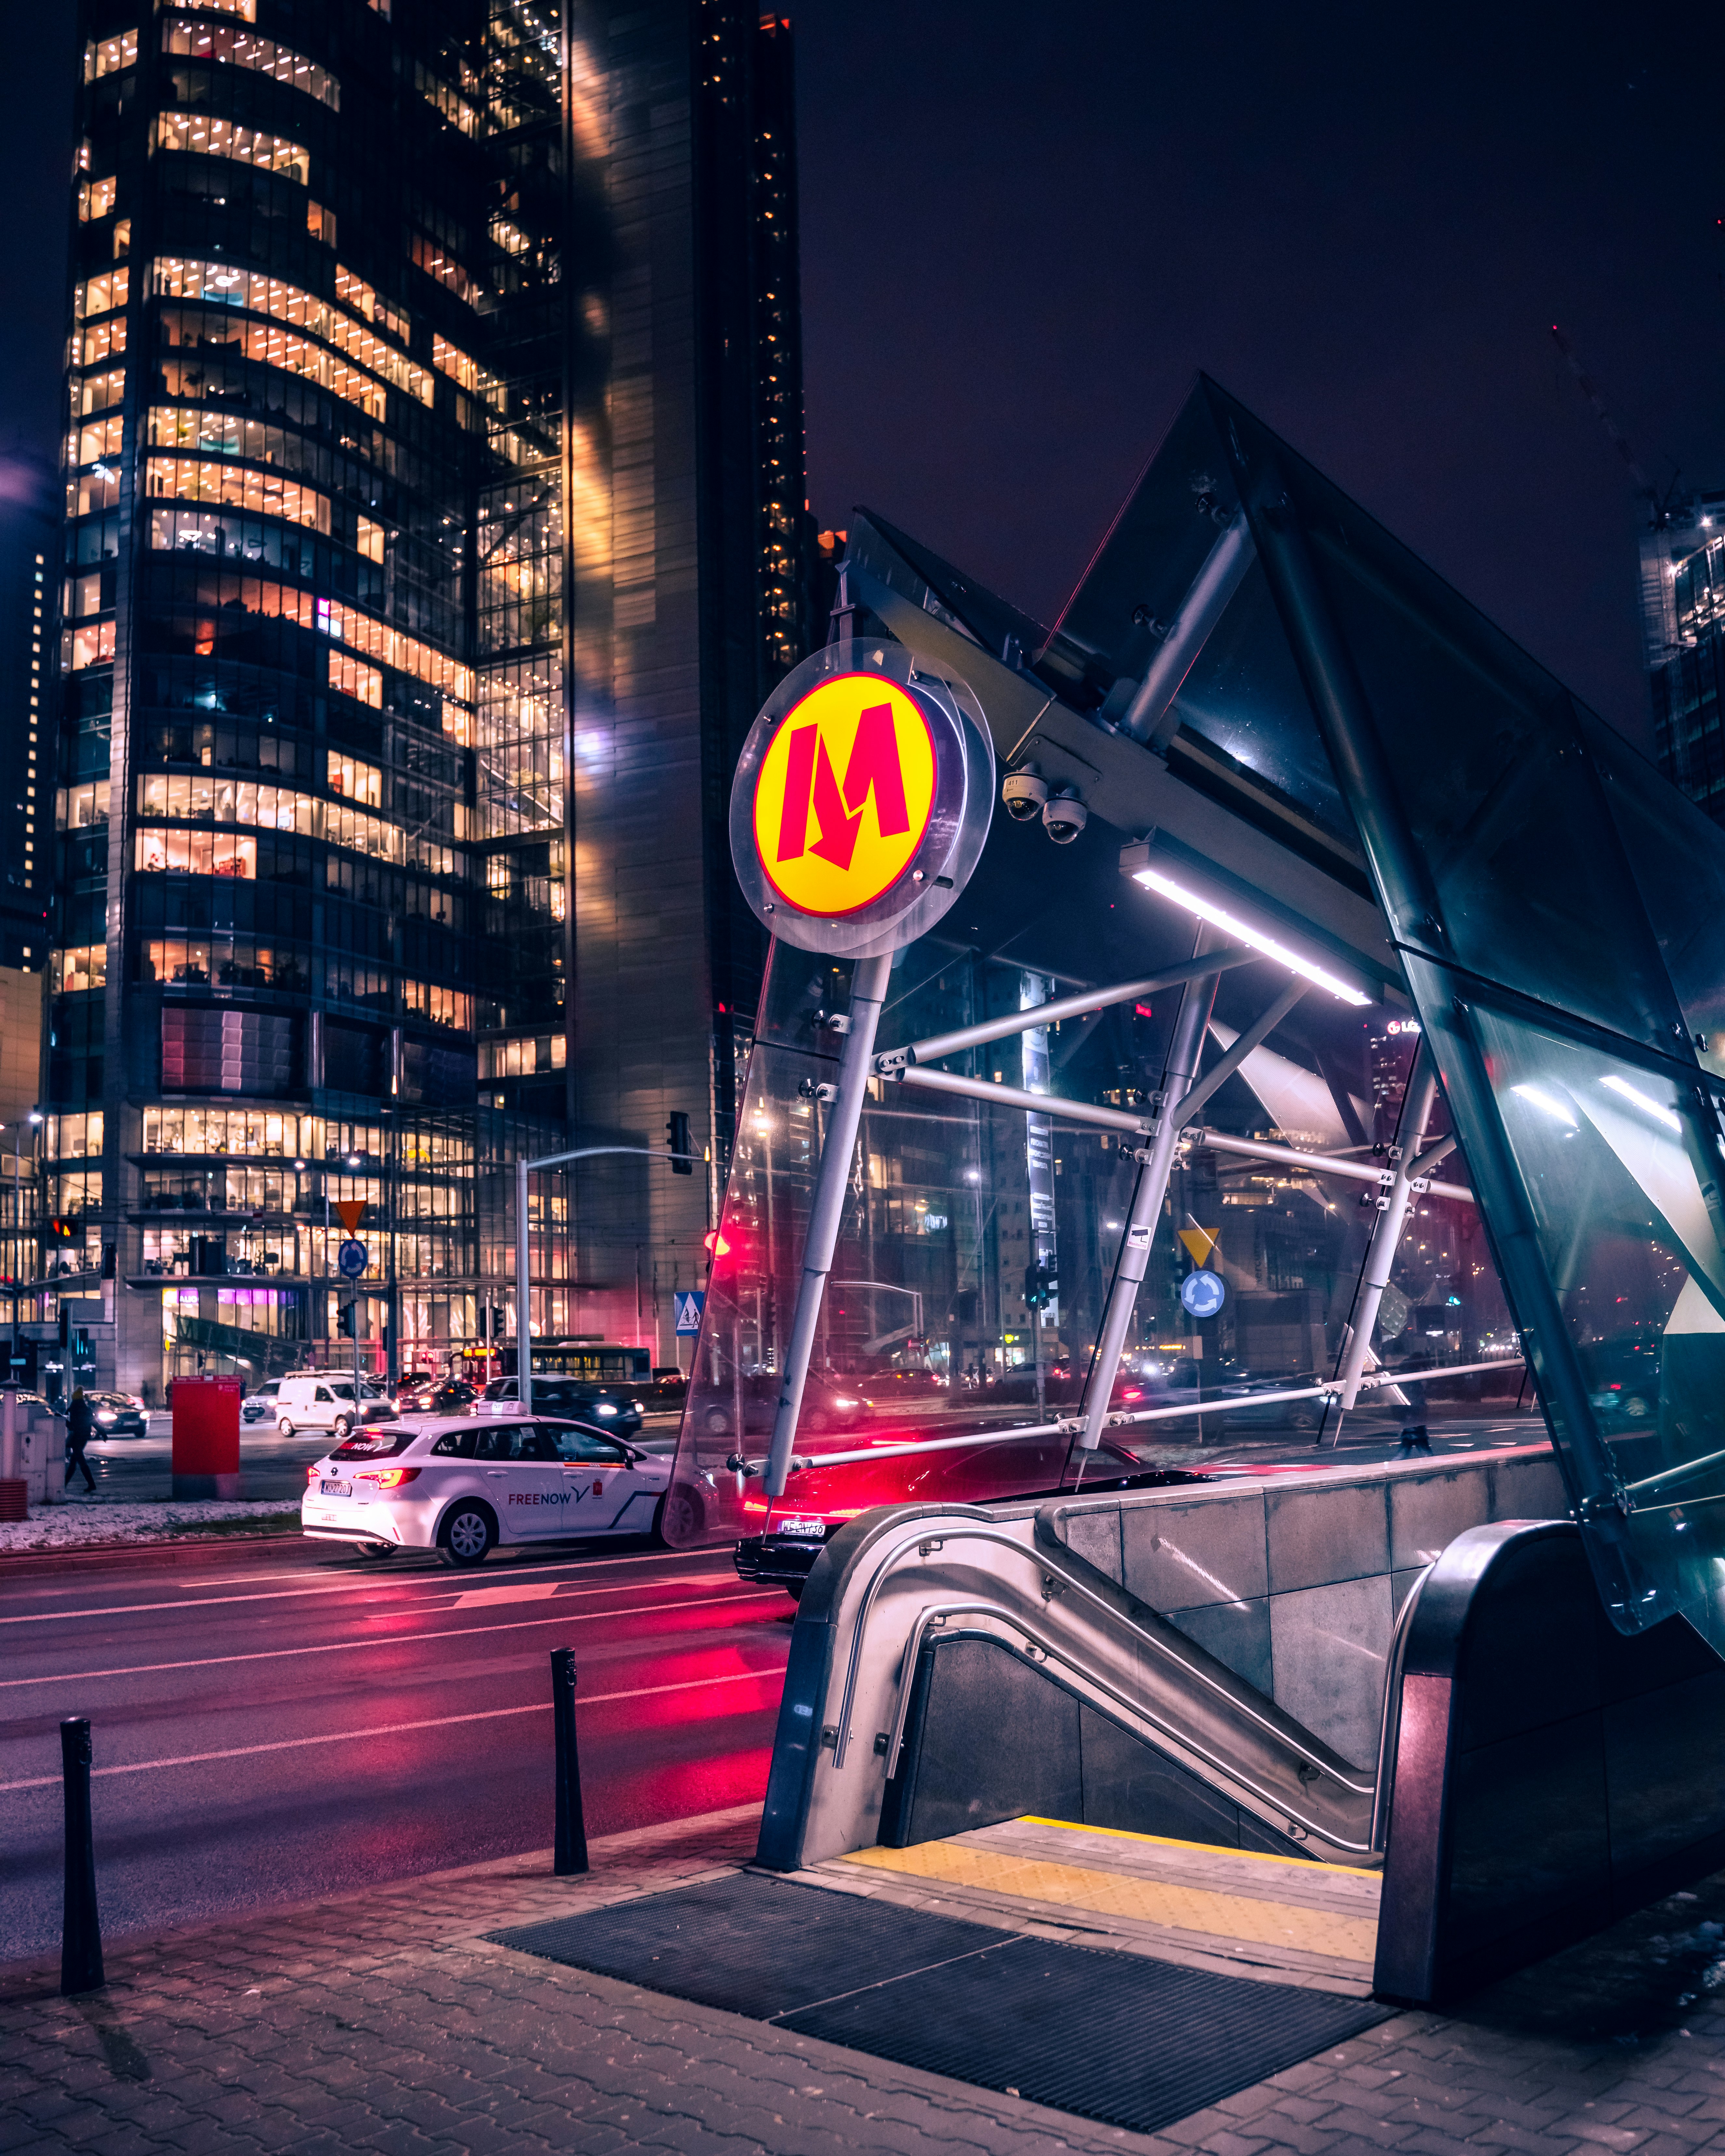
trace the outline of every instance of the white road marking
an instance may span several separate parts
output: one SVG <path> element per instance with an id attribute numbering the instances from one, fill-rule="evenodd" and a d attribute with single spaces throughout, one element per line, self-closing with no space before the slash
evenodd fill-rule
<path id="1" fill-rule="evenodd" d="M 730 1547 L 726 1545 L 685 1553 L 668 1549 L 610 1558 L 569 1556 L 548 1558 L 515 1566 L 516 1573 L 536 1572 L 553 1567 L 580 1566 L 584 1571 L 650 1563 L 662 1564 L 675 1563 L 680 1557 L 686 1562 L 701 1563 L 731 1558 Z M 213 1578 L 192 1579 L 173 1583 L 186 1589 L 233 1585 L 234 1575 Z M 393 1577 L 399 1584 L 410 1585 L 429 1578 L 434 1584 L 447 1577 L 437 1572 L 398 1573 Z M 303 1579 L 307 1568 L 303 1566 L 295 1569 L 249 1575 L 258 1580 Z M 383 1576 L 357 1570 L 343 1577 L 357 1579 Z"/>
<path id="2" fill-rule="evenodd" d="M 670 1550 L 655 1551 L 613 1558 L 575 1553 L 527 1562 L 513 1568 L 519 1572 L 536 1572 L 552 1568 L 575 1568 L 573 1576 L 639 1563 L 671 1564 L 680 1558 L 690 1563 L 729 1560 L 731 1553 L 728 1545 L 685 1553 Z M 367 1584 L 392 1578 L 394 1583 L 406 1587 L 423 1584 L 449 1585 L 449 1581 L 442 1569 L 386 1575 L 374 1568 L 356 1569 L 326 1584 L 338 1588 L 343 1581 Z M 163 1583 L 185 1590 L 233 1585 L 238 1578 L 257 1581 L 306 1578 L 308 1566 L 287 1570 L 247 1573 L 237 1568 L 234 1573 L 214 1578 L 187 1579 Z M 18 1590 L 43 1599 L 69 1596 L 88 1590 L 78 1584 L 23 1587 Z M 159 1545 L 140 1546 L 141 1552 Z M 80 1553 L 74 1548 L 67 1553 L 75 1556 Z"/>
<path id="3" fill-rule="evenodd" d="M 93 1778 L 136 1774 L 350 1741 L 550 1711 L 551 1701 L 537 1704 L 335 1732 L 157 1760 L 92 1768 Z M 783 1677 L 783 1667 L 778 1666 L 587 1697 L 580 1704 L 588 1706 L 752 1680 Z M 0 1794 L 60 1785 L 62 1776 L 54 1775 L 0 1783 Z"/>
<path id="4" fill-rule="evenodd" d="M 517 1584 L 460 1591 L 455 1596 L 455 1605 L 459 1609 L 515 1603 L 551 1597 L 557 1594 L 560 1583 L 553 1580 Z"/>
<path id="5" fill-rule="evenodd" d="M 343 1651 L 374 1651 L 383 1647 L 471 1636 L 490 1636 L 521 1629 L 542 1629 L 548 1625 L 590 1622 L 636 1614 L 701 1609 L 755 1599 L 783 1598 L 781 1589 L 746 1589 L 704 1599 L 584 1613 L 550 1612 L 538 1619 L 410 1635 L 378 1635 L 363 1639 L 310 1645 L 303 1644 L 281 1649 L 105 1670 L 54 1672 L 44 1676 L 0 1680 L 0 1689 L 54 1682 L 74 1683 L 145 1674 Z"/>
<path id="6" fill-rule="evenodd" d="M 297 1589 L 282 1589 L 263 1594 L 239 1594 L 192 1599 L 182 1603 L 163 1602 L 74 1610 L 42 1611 L 0 1618 L 0 1625 L 10 1625 L 23 1623 L 62 1623 L 78 1619 L 139 1614 L 164 1614 L 200 1607 L 260 1604 L 280 1599 L 349 1595 L 362 1592 L 373 1594 L 392 1584 L 409 1585 L 409 1581 L 392 1582 L 369 1577 L 343 1584 L 316 1585 Z M 572 1588 L 561 1580 L 556 1584 L 569 1599 L 625 1590 L 619 1585 Z M 454 1580 L 444 1578 L 431 1579 L 433 1592 L 456 1596 L 460 1591 Z M 691 1584 L 698 1583 L 702 1575 L 690 1575 Z"/>

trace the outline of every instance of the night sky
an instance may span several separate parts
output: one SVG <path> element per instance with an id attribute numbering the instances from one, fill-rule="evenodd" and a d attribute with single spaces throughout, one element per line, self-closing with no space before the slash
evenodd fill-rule
<path id="1" fill-rule="evenodd" d="M 1563 322 L 1654 480 L 1725 487 L 1724 28 L 1709 8 L 1430 8 L 1005 4 L 1007 0 L 797 0 L 811 506 L 825 525 L 865 501 L 1034 613 L 1052 616 L 1199 367 L 1216 376 L 1634 738 L 1645 735 L 1635 597 L 1635 487 L 1550 343 L 1549 324 Z M 14 89 L 0 161 L 11 244 L 0 285 L 0 460 L 54 436 L 63 294 L 60 239 L 70 160 L 71 6 L 18 10 L 7 33 Z"/>

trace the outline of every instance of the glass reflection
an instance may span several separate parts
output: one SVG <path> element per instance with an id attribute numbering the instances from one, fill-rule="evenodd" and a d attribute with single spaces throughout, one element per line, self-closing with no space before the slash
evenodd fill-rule
<path id="1" fill-rule="evenodd" d="M 1677 1596 L 1705 1594 L 1708 1562 L 1725 1550 L 1725 1258 L 1719 1186 L 1720 1131 L 1716 1111 L 1700 1093 L 1659 1072 L 1560 1039 L 1493 1013 L 1476 1016 L 1491 1086 L 1538 1229 L 1540 1245 L 1586 1385 L 1587 1403 L 1624 1495 L 1629 1546 L 1656 1585 L 1676 1567 Z"/>

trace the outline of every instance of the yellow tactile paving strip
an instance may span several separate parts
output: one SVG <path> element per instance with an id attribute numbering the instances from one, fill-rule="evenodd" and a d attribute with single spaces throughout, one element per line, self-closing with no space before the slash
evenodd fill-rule
<path id="1" fill-rule="evenodd" d="M 1050 1904 L 1142 1921 L 1197 1935 L 1240 1940 L 1369 1964 L 1376 1953 L 1376 1922 L 1357 1916 L 976 1848 L 949 1840 L 900 1849 L 875 1847 L 850 1854 L 844 1861 Z"/>

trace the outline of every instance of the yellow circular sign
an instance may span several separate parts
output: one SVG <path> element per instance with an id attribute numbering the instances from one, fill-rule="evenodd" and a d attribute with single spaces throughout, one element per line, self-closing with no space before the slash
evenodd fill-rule
<path id="1" fill-rule="evenodd" d="M 909 867 L 928 829 L 936 794 L 936 751 L 929 725 L 914 696 L 892 680 L 874 674 L 850 673 L 823 681 L 788 712 L 775 732 L 758 769 L 753 805 L 753 835 L 757 860 L 772 888 L 785 903 L 808 914 L 835 916 L 854 913 L 880 899 Z"/>

